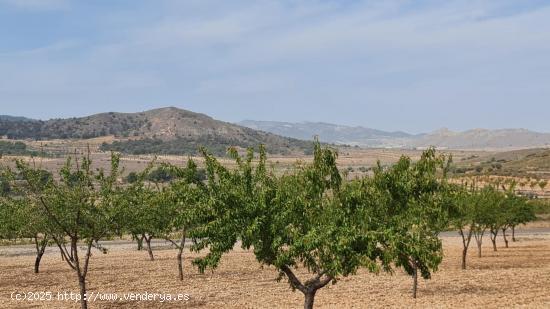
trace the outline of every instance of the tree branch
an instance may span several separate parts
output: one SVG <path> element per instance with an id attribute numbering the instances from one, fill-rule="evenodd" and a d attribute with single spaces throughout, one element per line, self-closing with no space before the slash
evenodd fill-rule
<path id="1" fill-rule="evenodd" d="M 55 236 L 52 236 L 52 237 L 58 246 L 65 260 L 73 270 L 77 270 L 75 266 L 69 257 L 67 250 Z"/>
<path id="2" fill-rule="evenodd" d="M 299 290 L 303 293 L 305 294 L 307 291 L 305 287 L 295 275 L 292 271 L 288 266 L 285 265 L 280 268 L 282 272 L 284 272 L 288 279 L 291 285 L 295 288 Z"/>

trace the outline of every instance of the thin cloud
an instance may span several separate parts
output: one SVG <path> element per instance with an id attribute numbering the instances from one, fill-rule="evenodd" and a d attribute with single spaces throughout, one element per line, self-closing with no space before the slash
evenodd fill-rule
<path id="1" fill-rule="evenodd" d="M 69 0 L 0 0 L 0 6 L 3 5 L 10 6 L 18 9 L 29 10 L 63 10 L 69 8 Z"/>
<path id="2" fill-rule="evenodd" d="M 77 102 L 94 102 L 93 106 L 82 110 L 99 112 L 119 107 L 128 111 L 137 106 L 141 109 L 154 106 L 179 105 L 226 120 L 256 119 L 297 121 L 302 120 L 334 122 L 393 130 L 427 131 L 444 126 L 456 128 L 520 126 L 545 131 L 550 129 L 541 115 L 550 113 L 547 104 L 550 62 L 547 56 L 550 50 L 550 8 L 541 1 L 457 1 L 435 2 L 401 1 L 366 2 L 360 1 L 231 1 L 180 1 L 132 2 L 133 6 L 92 6 L 74 2 L 46 0 L 50 8 L 71 6 L 71 15 L 60 17 L 60 22 L 67 23 L 67 31 L 53 34 L 46 45 L 23 49 L 4 50 L 0 57 L 0 102 L 17 102 L 2 109 L 14 114 L 23 114 L 30 110 L 43 117 L 63 116 L 57 110 L 34 108 L 36 99 L 62 106 L 73 105 Z M 80 33 L 69 31 L 83 14 L 89 14 L 90 32 Z M 502 111 L 521 103 L 527 110 L 511 112 Z M 33 21 L 22 12 L 21 23 Z M 391 113 L 403 113 L 396 122 Z M 466 111 L 477 111 L 476 116 L 469 116 Z M 489 117 L 496 109 L 500 117 Z M 39 4 L 29 1 L 28 8 Z M 448 117 L 450 109 L 457 117 Z M 540 110 L 534 116 L 529 110 Z M 5 5 L 14 1 L 0 0 Z"/>

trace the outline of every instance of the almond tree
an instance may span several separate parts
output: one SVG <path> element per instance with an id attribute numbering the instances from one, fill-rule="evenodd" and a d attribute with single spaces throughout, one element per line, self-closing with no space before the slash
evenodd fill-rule
<path id="1" fill-rule="evenodd" d="M 492 209 L 498 200 L 498 193 L 493 186 L 487 186 L 473 192 L 469 201 L 471 205 L 469 218 L 471 219 L 470 224 L 470 229 L 473 233 L 477 245 L 478 253 L 478 257 L 482 257 L 482 243 L 485 233 L 490 227 L 491 223 L 493 220 L 494 211 Z"/>
<path id="2" fill-rule="evenodd" d="M 48 227 L 49 223 L 47 217 L 39 207 L 32 200 L 25 198 L 13 200 L 17 213 L 16 215 L 19 219 L 19 229 L 18 233 L 19 237 L 31 239 L 34 243 L 36 252 L 34 267 L 34 273 L 39 273 L 40 265 L 43 256 L 48 245 L 51 244 L 51 239 L 52 235 L 49 234 L 50 228 Z"/>
<path id="3" fill-rule="evenodd" d="M 493 250 L 497 251 L 496 239 L 497 239 L 499 231 L 506 225 L 507 210 L 506 208 L 507 204 L 505 202 L 505 195 L 497 190 L 498 187 L 489 186 L 485 188 L 484 193 L 484 199 L 487 204 L 485 210 L 487 213 L 487 225 L 489 229 L 489 235 L 493 246 Z"/>
<path id="4" fill-rule="evenodd" d="M 244 158 L 239 157 L 235 151 L 230 152 L 237 164 L 237 169 L 230 170 L 222 166 L 211 155 L 206 155 L 207 176 L 206 197 L 201 203 L 204 222 L 191 232 L 194 243 L 193 250 L 210 249 L 207 255 L 194 261 L 202 272 L 208 267 L 216 268 L 223 253 L 230 251 L 240 239 L 243 249 L 252 249 L 257 259 L 261 264 L 275 267 L 279 273 L 279 279 L 286 278 L 291 288 L 304 293 L 304 308 L 312 308 L 317 291 L 330 283 L 336 283 L 339 278 L 355 274 L 361 268 L 365 268 L 371 272 L 390 271 L 399 254 L 411 254 L 413 250 L 405 250 L 396 244 L 405 241 L 404 247 L 413 248 L 417 237 L 400 237 L 401 228 L 393 226 L 395 220 L 387 220 L 392 213 L 387 194 L 377 189 L 372 180 L 364 178 L 347 181 L 343 179 L 336 165 L 337 152 L 322 147 L 316 142 L 313 163 L 300 165 L 280 177 L 267 170 L 265 152 L 261 147 L 258 161 L 253 163 L 255 154 L 250 150 Z M 296 273 L 298 269 L 306 269 L 311 277 L 302 280 Z M 427 249 L 422 245 L 423 254 L 437 254 L 441 247 Z M 422 264 L 426 269 L 433 268 L 431 264 Z"/>
<path id="5" fill-rule="evenodd" d="M 13 238 L 31 239 L 34 243 L 36 251 L 36 256 L 34 266 L 34 272 L 39 274 L 40 263 L 47 247 L 50 243 L 51 237 L 48 233 L 49 230 L 47 216 L 37 204 L 29 197 L 27 188 L 16 181 L 17 177 L 10 169 L 4 171 L 1 177 L 8 185 L 9 189 L 9 193 L 6 197 L 6 207 L 11 207 L 11 212 L 9 220 L 11 223 L 10 227 Z M 52 179 L 51 173 L 35 167 L 31 176 L 35 181 L 37 190 L 43 190 Z"/>
<path id="6" fill-rule="evenodd" d="M 80 300 L 81 308 L 87 308 L 86 283 L 92 247 L 102 248 L 98 243 L 100 239 L 109 235 L 116 229 L 115 218 L 118 214 L 116 202 L 118 195 L 116 181 L 119 174 L 119 155 L 111 155 L 111 172 L 107 176 L 102 169 L 94 173 L 91 167 L 91 162 L 89 154 L 80 159 L 67 158 L 66 165 L 60 170 L 60 180 L 50 181 L 42 190 L 35 176 L 36 172 L 34 168 L 22 161 L 17 161 L 17 167 L 29 190 L 31 196 L 47 215 L 49 232 L 59 248 L 64 259 L 77 276 L 80 289 Z M 84 256 L 81 255 L 79 244 L 85 245 Z M 66 247 L 66 239 L 69 244 L 69 248 Z"/>
<path id="7" fill-rule="evenodd" d="M 167 241 L 171 242 L 177 250 L 177 259 L 179 279 L 183 281 L 183 252 L 188 235 L 188 232 L 200 224 L 199 218 L 201 218 L 199 202 L 205 196 L 206 188 L 198 168 L 194 161 L 189 159 L 186 167 L 183 168 L 168 164 L 163 165 L 165 169 L 169 170 L 171 175 L 174 175 L 175 179 L 170 183 L 170 187 L 159 196 L 159 201 L 170 213 L 169 221 L 167 225 L 168 228 L 164 236 Z M 181 236 L 178 241 L 171 240 L 174 234 Z"/>
<path id="8" fill-rule="evenodd" d="M 512 241 L 515 242 L 516 241 L 515 234 L 515 229 L 518 225 L 522 224 L 526 224 L 527 222 L 534 221 L 536 218 L 533 207 L 530 205 L 525 197 L 517 196 L 508 197 L 510 205 L 507 223 L 507 227 L 511 228 L 512 232 Z"/>
<path id="9" fill-rule="evenodd" d="M 385 220 L 390 228 L 394 228 L 395 241 L 389 246 L 395 250 L 396 265 L 404 268 L 407 273 L 413 277 L 413 297 L 416 298 L 419 271 L 424 279 L 430 279 L 432 271 L 436 271 L 443 258 L 442 245 L 438 235 L 448 224 L 448 210 L 449 204 L 445 197 L 445 193 L 447 185 L 445 179 L 451 160 L 445 156 L 436 154 L 435 149 L 431 148 L 424 152 L 418 162 L 414 163 L 407 157 L 403 157 L 394 165 L 386 170 L 381 169 L 380 164 L 374 171 L 374 181 L 378 190 L 387 194 L 387 212 Z"/>
<path id="10" fill-rule="evenodd" d="M 168 224 L 172 215 L 166 211 L 170 210 L 161 203 L 159 203 L 163 189 L 158 186 L 152 186 L 144 181 L 149 169 L 149 168 L 140 173 L 134 182 L 122 190 L 123 192 L 120 201 L 120 205 L 122 214 L 120 217 L 122 229 L 132 235 L 138 242 L 139 249 L 141 240 L 145 240 L 147 250 L 150 260 L 154 262 L 154 256 L 151 244 L 152 238 L 162 238 L 168 228 Z"/>
<path id="11" fill-rule="evenodd" d="M 456 229 L 461 237 L 463 249 L 462 248 L 461 262 L 461 268 L 466 270 L 466 263 L 468 250 L 470 245 L 474 230 L 473 227 L 475 223 L 474 208 L 476 197 L 474 187 L 468 188 L 468 184 L 450 186 L 446 192 L 447 196 L 447 200 L 452 202 L 450 209 L 450 226 Z"/>

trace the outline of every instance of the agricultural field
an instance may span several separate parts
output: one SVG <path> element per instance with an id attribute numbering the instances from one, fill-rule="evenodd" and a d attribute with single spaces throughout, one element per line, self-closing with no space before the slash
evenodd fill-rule
<path id="1" fill-rule="evenodd" d="M 7 154 L 0 158 L 0 163 L 13 166 L 13 159 L 21 158 L 32 162 L 51 172 L 56 172 L 65 162 L 67 156 L 81 155 L 91 151 L 91 158 L 95 168 L 109 168 L 110 154 L 98 150 L 103 142 L 111 142 L 115 139 L 111 136 L 82 140 L 55 140 L 33 141 L 18 141 L 26 144 L 28 148 L 38 153 L 43 152 L 51 155 L 46 157 L 14 156 Z M 401 156 L 407 156 L 415 160 L 420 158 L 422 150 L 393 149 L 371 148 L 340 147 L 334 146 L 338 151 L 338 164 L 341 169 L 350 169 L 350 177 L 363 174 L 362 170 L 376 165 L 379 160 L 382 165 L 392 164 L 398 161 Z M 184 164 L 189 156 L 182 155 L 137 155 L 123 154 L 121 159 L 126 173 L 139 171 L 145 168 L 149 162 L 156 158 L 157 162 L 165 162 L 173 164 Z M 311 162 L 313 155 L 269 155 L 268 161 L 274 168 L 287 169 L 298 161 Z M 481 151 L 451 150 L 442 152 L 452 155 L 455 162 L 462 162 L 474 157 L 489 157 L 496 152 Z M 219 158 L 224 165 L 230 166 L 235 163 L 227 158 Z M 200 166 L 203 160 L 202 156 L 191 156 Z"/>
<path id="2" fill-rule="evenodd" d="M 125 156 L 95 152 L 77 153 L 68 160 L 62 157 L 3 157 L 0 206 L 0 306 L 60 308 L 131 307 L 248 307 L 294 308 L 303 303 L 304 309 L 342 307 L 498 307 L 504 304 L 537 307 L 548 305 L 547 288 L 550 246 L 549 203 L 545 200 L 531 200 L 514 192 L 515 183 L 491 175 L 448 179 L 453 167 L 450 154 L 431 148 L 423 151 L 343 148 L 338 150 L 316 143 L 313 156 L 267 156 L 265 151 L 246 153 L 233 148 L 224 159 L 204 153 L 201 157 L 186 158 L 174 156 Z M 451 155 L 463 161 L 487 153 L 457 152 Z M 20 300 L 28 295 L 42 299 Z"/>
<path id="3" fill-rule="evenodd" d="M 461 245 L 458 237 L 447 235 L 443 236 L 444 260 L 431 280 L 420 280 L 417 300 L 411 298 L 411 278 L 399 270 L 394 275 L 384 274 L 376 275 L 360 270 L 358 275 L 344 278 L 335 285 L 326 288 L 319 292 L 316 301 L 316 308 L 384 308 L 391 307 L 424 308 L 428 307 L 447 308 L 498 308 L 505 307 L 546 308 L 550 306 L 550 243 L 549 228 L 531 228 L 518 232 L 518 240 L 507 249 L 500 244 L 497 252 L 493 252 L 488 242 L 483 248 L 485 256 L 478 258 L 473 250 L 469 255 L 470 266 L 467 270 L 460 270 L 460 257 Z M 112 245 L 105 257 L 97 251 L 92 258 L 93 268 L 90 273 L 89 291 L 97 293 L 116 293 L 121 295 L 128 292 L 173 293 L 189 294 L 189 301 L 173 303 L 120 301 L 114 303 L 120 308 L 182 308 L 182 302 L 186 308 L 296 308 L 300 306 L 303 296 L 298 292 L 293 292 L 286 283 L 276 281 L 277 273 L 272 267 L 259 267 L 252 252 L 236 248 L 224 258 L 218 270 L 200 275 L 190 262 L 198 255 L 185 252 L 185 280 L 180 282 L 175 271 L 175 252 L 166 247 L 166 243 L 160 243 L 155 247 L 156 261 L 150 261 L 144 251 L 135 251 L 134 246 Z M 8 298 L 13 291 L 71 291 L 76 292 L 78 288 L 73 272 L 60 260 L 58 252 L 51 248 L 43 260 L 42 273 L 34 274 L 32 270 L 33 256 L 19 255 L 14 250 L 9 257 L 2 254 L 5 248 L 0 246 L 0 308 L 74 308 L 78 304 L 62 301 L 40 302 L 14 302 Z M 110 301 L 97 301 L 91 304 L 91 308 L 108 308 L 116 306 Z M 32 248 L 26 246 L 23 252 L 32 253 Z"/>

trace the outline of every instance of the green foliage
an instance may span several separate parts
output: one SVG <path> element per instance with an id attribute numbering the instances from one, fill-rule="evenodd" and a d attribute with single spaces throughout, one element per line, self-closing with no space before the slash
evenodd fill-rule
<path id="1" fill-rule="evenodd" d="M 5 176 L 0 174 L 0 197 L 9 195 L 12 189 L 9 181 Z"/>
<path id="2" fill-rule="evenodd" d="M 150 170 L 148 174 L 144 175 L 144 181 L 148 181 L 156 183 L 161 183 L 170 182 L 178 178 L 177 171 L 175 170 L 176 166 L 166 165 L 162 165 Z M 137 172 L 130 172 L 125 179 L 126 182 L 132 184 L 139 181 L 139 176 Z M 198 180 L 202 181 L 206 179 L 206 170 L 198 168 L 194 171 Z"/>
<path id="3" fill-rule="evenodd" d="M 391 271 L 393 266 L 404 267 L 407 273 L 418 267 L 425 278 L 429 278 L 431 273 L 442 260 L 441 243 L 437 236 L 446 219 L 444 199 L 439 193 L 444 185 L 438 178 L 437 171 L 444 169 L 445 158 L 436 157 L 434 149 L 427 151 L 419 163 L 413 164 L 405 157 L 393 168 L 388 171 L 379 166 L 373 179 L 365 178 L 346 181 L 339 172 L 336 163 L 337 153 L 329 149 L 324 149 L 317 143 L 315 147 L 313 163 L 300 165 L 290 172 L 279 177 L 265 168 L 266 153 L 261 149 L 258 162 L 253 163 L 254 155 L 251 149 L 245 157 L 239 157 L 235 151 L 230 152 L 237 164 L 237 169 L 230 170 L 219 164 L 213 156 L 205 153 L 208 179 L 206 184 L 207 196 L 201 203 L 204 224 L 197 227 L 192 233 L 195 243 L 193 250 L 210 249 L 206 257 L 196 259 L 195 263 L 202 272 L 208 267 L 216 268 L 222 255 L 232 249 L 239 239 L 245 249 L 253 248 L 255 256 L 261 264 L 273 266 L 280 272 L 281 277 L 286 276 L 292 288 L 300 290 L 311 302 L 316 290 L 341 277 L 355 274 L 359 268 L 365 268 L 372 272 Z M 296 267 L 305 267 L 313 276 L 312 280 L 300 281 L 293 272 Z"/>
<path id="4" fill-rule="evenodd" d="M 119 216 L 117 221 L 119 222 L 119 228 L 123 231 L 132 235 L 142 235 L 146 234 L 151 237 L 163 235 L 170 230 L 168 223 L 174 215 L 170 205 L 166 205 L 164 196 L 165 194 L 164 189 L 145 184 L 144 180 L 146 172 L 141 174 L 131 185 L 121 190 L 118 196 L 118 205 Z"/>
<path id="5" fill-rule="evenodd" d="M 550 199 L 536 199 L 532 200 L 527 201 L 532 207 L 533 210 L 535 214 L 540 215 L 545 215 L 550 214 Z"/>
<path id="6" fill-rule="evenodd" d="M 125 179 L 127 183 L 133 184 L 134 183 L 137 181 L 138 181 L 138 174 L 135 172 L 130 172 L 126 177 Z"/>
<path id="7" fill-rule="evenodd" d="M 44 155 L 43 153 L 36 151 L 29 150 L 26 144 L 22 142 L 21 142 L 0 141 L 0 158 L 4 155 L 12 155 L 17 156 L 21 155 L 36 156 Z"/>
<path id="8" fill-rule="evenodd" d="M 200 150 L 203 146 L 211 153 L 217 156 L 225 156 L 228 148 L 235 146 L 243 148 L 255 147 L 261 139 L 261 137 L 253 135 L 251 140 L 242 140 L 218 136 L 202 136 L 190 138 L 178 138 L 171 140 L 165 140 L 150 138 L 136 140 L 116 141 L 112 143 L 103 143 L 100 148 L 103 151 L 113 151 L 137 155 L 148 154 L 171 155 L 196 155 L 201 153 Z M 311 147 L 310 143 L 298 140 L 288 139 L 287 143 L 276 143 L 270 144 L 270 152 L 274 154 L 288 154 L 295 150 L 307 151 Z M 252 131 L 247 133 L 253 134 Z"/>
<path id="9" fill-rule="evenodd" d="M 78 159 L 68 158 L 65 165 L 59 172 L 60 180 L 50 178 L 44 185 L 42 171 L 20 160 L 16 161 L 19 174 L 25 183 L 25 193 L 31 200 L 31 204 L 36 204 L 47 220 L 47 234 L 51 236 L 60 250 L 65 261 L 78 275 L 82 309 L 87 308 L 87 301 L 84 296 L 86 292 L 86 280 L 92 247 L 101 248 L 98 244 L 98 240 L 110 236 L 117 228 L 115 219 L 119 216 L 117 179 L 119 175 L 119 156 L 113 154 L 111 158 L 111 169 L 108 176 L 103 169 L 93 172 L 91 166 L 91 161 L 89 155 Z M 84 242 L 86 249 L 83 257 L 79 251 L 79 242 Z M 70 248 L 65 247 L 68 240 Z"/>
<path id="10" fill-rule="evenodd" d="M 157 182 L 168 182 L 174 179 L 174 176 L 169 169 L 167 169 L 162 166 L 159 167 L 150 171 L 146 178 L 148 181 Z"/>
<path id="11" fill-rule="evenodd" d="M 22 218 L 19 214 L 18 209 L 19 208 L 16 201 L 7 197 L 0 197 L 0 239 L 14 240 L 20 237 L 19 231 L 21 230 Z"/>
<path id="12" fill-rule="evenodd" d="M 384 222 L 392 232 L 392 236 L 386 246 L 394 250 L 395 262 L 397 266 L 403 267 L 408 274 L 415 275 L 419 269 L 423 278 L 427 279 L 431 277 L 431 272 L 437 269 L 443 257 L 441 241 L 438 237 L 439 233 L 449 225 L 449 202 L 446 198 L 447 185 L 445 178 L 451 159 L 444 156 L 438 156 L 433 148 L 424 152 L 419 161 L 414 164 L 409 157 L 403 157 L 393 166 L 385 170 L 379 165 L 374 171 L 374 186 L 380 193 L 385 195 L 383 199 L 384 203 L 377 208 L 384 209 Z"/>
<path id="13" fill-rule="evenodd" d="M 115 184 L 118 173 L 119 156 L 113 155 L 112 159 L 111 174 L 107 176 L 102 169 L 96 174 L 92 171 L 90 157 L 82 157 L 79 163 L 79 159 L 68 158 L 64 166 L 60 171 L 60 180 L 55 180 L 43 171 L 30 166 L 21 160 L 17 160 L 17 166 L 20 174 L 27 186 L 28 194 L 32 194 L 35 202 L 40 204 L 49 217 L 55 224 L 56 234 L 78 235 L 79 239 L 96 240 L 109 234 L 110 228 L 110 210 L 114 207 L 111 194 Z"/>

